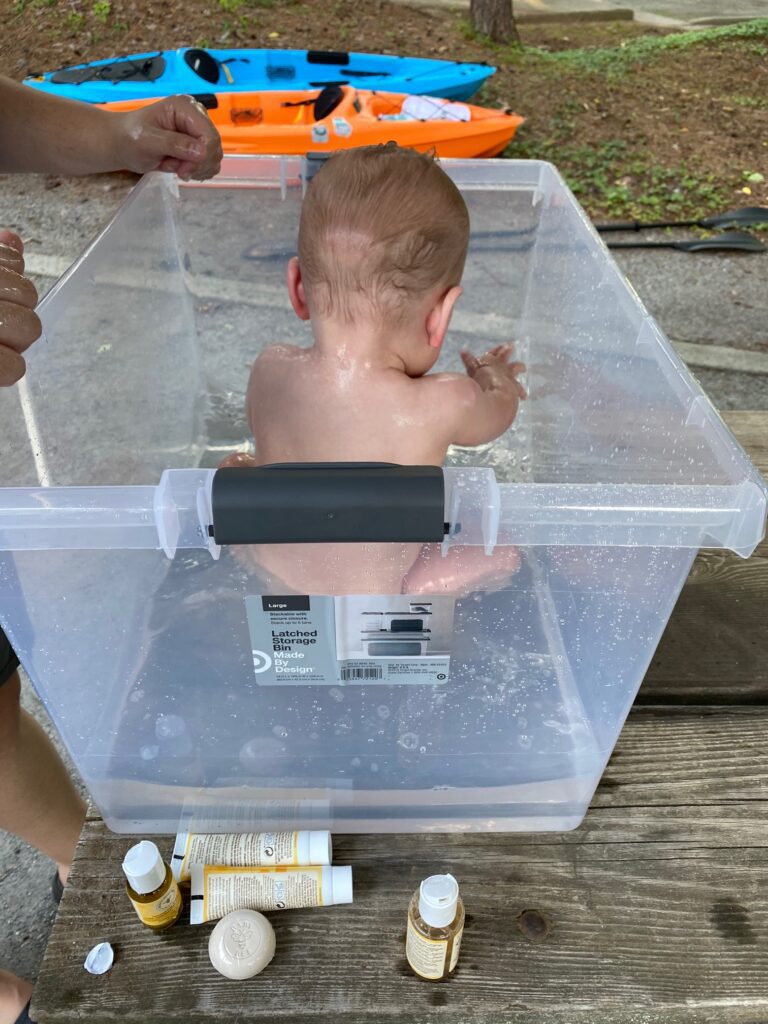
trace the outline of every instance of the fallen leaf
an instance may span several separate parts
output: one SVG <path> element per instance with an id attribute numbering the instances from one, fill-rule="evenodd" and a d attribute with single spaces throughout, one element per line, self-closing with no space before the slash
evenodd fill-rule
<path id="1" fill-rule="evenodd" d="M 758 172 L 754 172 L 747 175 L 747 181 L 754 183 L 761 183 L 765 181 L 764 175 Z"/>
<path id="2" fill-rule="evenodd" d="M 275 39 L 279 37 L 279 33 L 275 31 L 269 33 L 268 38 L 273 39 Z"/>
<path id="3" fill-rule="evenodd" d="M 752 194 L 752 190 L 748 186 L 744 186 L 741 190 L 742 193 L 746 195 L 750 195 Z"/>

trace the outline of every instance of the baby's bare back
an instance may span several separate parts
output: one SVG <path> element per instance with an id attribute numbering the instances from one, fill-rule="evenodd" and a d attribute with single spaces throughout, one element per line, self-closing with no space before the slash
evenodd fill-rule
<path id="1" fill-rule="evenodd" d="M 258 463 L 337 461 L 378 461 L 412 465 L 441 465 L 451 440 L 451 417 L 434 384 L 440 376 L 413 379 L 397 369 L 376 367 L 357 362 L 345 363 L 343 356 L 325 357 L 315 349 L 304 350 L 282 345 L 267 349 L 255 363 L 248 388 L 247 412 L 256 447 Z"/>
<path id="2" fill-rule="evenodd" d="M 400 371 L 344 361 L 343 356 L 325 357 L 315 349 L 303 350 L 289 346 L 275 346 L 265 351 L 254 365 L 247 393 L 247 412 L 256 445 L 256 463 L 353 461 L 440 465 L 446 455 L 450 432 L 446 417 L 446 407 L 422 380 L 413 380 Z M 419 554 L 421 544 L 329 544 L 276 545 L 251 548 L 251 555 L 261 567 L 293 590 L 313 594 L 373 593 L 400 594 L 403 578 Z"/>

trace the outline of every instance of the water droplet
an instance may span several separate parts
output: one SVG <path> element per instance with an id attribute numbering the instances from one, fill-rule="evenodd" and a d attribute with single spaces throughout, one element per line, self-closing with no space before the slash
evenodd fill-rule
<path id="1" fill-rule="evenodd" d="M 272 729 L 272 734 L 281 739 L 285 739 L 288 735 L 288 730 L 285 726 L 281 725 L 275 725 Z"/>
<path id="2" fill-rule="evenodd" d="M 185 721 L 179 715 L 161 715 L 156 719 L 155 726 L 155 734 L 158 739 L 173 739 L 184 735 L 186 731 Z"/>
<path id="3" fill-rule="evenodd" d="M 417 734 L 412 732 L 407 732 L 400 735 L 397 743 L 405 749 L 410 750 L 416 749 L 419 742 L 419 738 Z"/>

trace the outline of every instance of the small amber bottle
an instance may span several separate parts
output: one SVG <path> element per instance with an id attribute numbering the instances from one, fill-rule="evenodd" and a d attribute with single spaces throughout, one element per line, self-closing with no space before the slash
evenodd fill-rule
<path id="1" fill-rule="evenodd" d="M 408 913 L 406 955 L 410 966 L 419 977 L 430 980 L 441 980 L 450 976 L 456 967 L 463 931 L 465 914 L 457 883 L 451 874 L 431 876 L 423 881 L 411 900 Z"/>
<path id="2" fill-rule="evenodd" d="M 152 930 L 159 931 L 169 927 L 178 920 L 182 909 L 182 899 L 178 885 L 169 866 L 164 863 L 156 845 L 149 841 L 143 841 L 131 847 L 125 856 L 122 867 L 127 879 L 126 890 L 141 922 Z"/>

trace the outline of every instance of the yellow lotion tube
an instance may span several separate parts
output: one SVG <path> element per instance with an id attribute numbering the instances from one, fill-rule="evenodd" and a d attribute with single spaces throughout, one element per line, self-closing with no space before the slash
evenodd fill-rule
<path id="1" fill-rule="evenodd" d="M 332 858 L 331 834 L 327 831 L 296 831 L 292 832 L 271 832 L 236 834 L 207 834 L 181 833 L 177 835 L 171 862 L 174 876 L 179 883 L 190 879 L 190 866 L 194 864 L 225 866 L 257 866 L 261 867 L 315 865 L 330 865 Z"/>
<path id="2" fill-rule="evenodd" d="M 258 867 L 228 867 L 192 864 L 191 869 L 191 891 L 190 924 L 199 924 L 222 917 L 235 910 L 244 909 L 267 911 L 332 905 L 352 902 L 352 870 L 350 866 Z"/>

